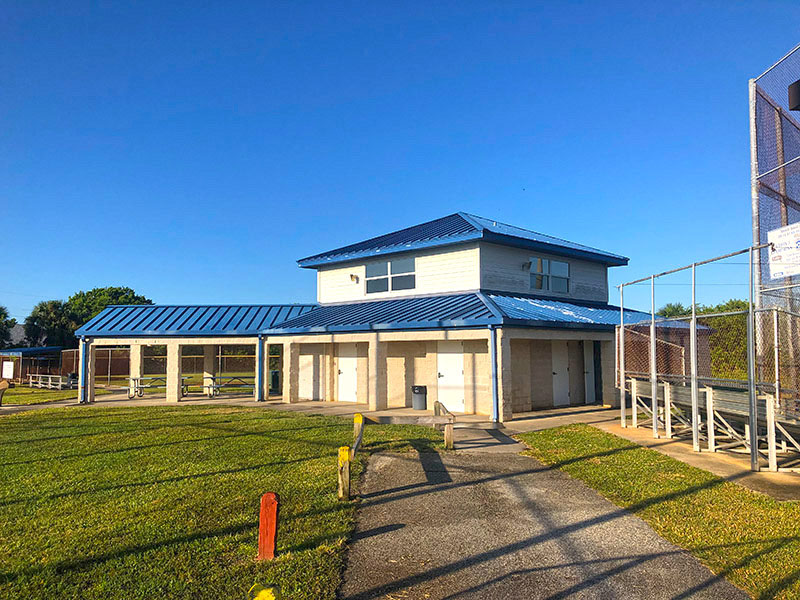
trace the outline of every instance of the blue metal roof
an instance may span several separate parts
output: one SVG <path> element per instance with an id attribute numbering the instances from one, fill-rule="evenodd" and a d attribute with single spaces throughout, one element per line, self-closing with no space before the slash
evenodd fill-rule
<path id="1" fill-rule="evenodd" d="M 424 329 L 480 326 L 489 323 L 496 315 L 486 301 L 478 294 L 472 293 L 406 298 L 320 306 L 294 319 L 285 322 L 263 333 L 300 333 L 364 331 L 390 329 Z"/>
<path id="2" fill-rule="evenodd" d="M 26 347 L 12 348 L 0 350 L 0 356 L 32 356 L 52 354 L 57 354 L 63 350 L 63 346 L 46 346 L 42 347 Z"/>
<path id="3" fill-rule="evenodd" d="M 270 335 L 308 333 L 477 327 L 485 327 L 489 325 L 613 330 L 619 322 L 619 308 L 607 304 L 595 303 L 567 302 L 539 297 L 490 292 L 467 293 L 406 298 L 320 306 L 294 319 L 262 332 Z M 650 318 L 649 314 L 637 311 L 625 310 L 626 323 L 642 322 Z"/>
<path id="4" fill-rule="evenodd" d="M 547 326 L 556 326 L 560 324 L 567 324 L 572 327 L 586 325 L 592 327 L 601 326 L 614 328 L 620 321 L 620 311 L 618 307 L 602 303 L 578 302 L 569 302 L 534 296 L 504 293 L 486 292 L 487 297 L 496 305 L 503 315 L 505 325 L 528 325 L 535 323 L 550 324 Z M 649 321 L 651 314 L 627 309 L 624 314 L 626 324 L 631 324 Z"/>
<path id="5" fill-rule="evenodd" d="M 296 317 L 311 310 L 316 305 L 306 304 L 283 304 L 279 305 L 208 305 L 198 306 L 176 305 L 137 305 L 109 306 L 75 332 L 77 336 L 104 337 L 195 336 L 257 335 L 259 331 L 276 326 L 282 322 Z"/>
<path id="6" fill-rule="evenodd" d="M 628 258 L 572 242 L 463 212 L 459 212 L 431 221 L 326 252 L 300 259 L 298 263 L 301 267 L 311 268 L 371 257 L 382 256 L 419 249 L 443 246 L 479 240 L 601 262 L 613 266 L 627 265 Z"/>

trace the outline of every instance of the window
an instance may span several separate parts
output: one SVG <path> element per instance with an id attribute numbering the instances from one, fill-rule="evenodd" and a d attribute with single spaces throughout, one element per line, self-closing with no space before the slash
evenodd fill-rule
<path id="1" fill-rule="evenodd" d="M 392 291 L 415 289 L 415 259 L 411 257 L 371 263 L 366 264 L 366 294 L 388 292 L 391 286 Z"/>
<path id="2" fill-rule="evenodd" d="M 569 293 L 569 264 L 565 262 L 534 257 L 531 258 L 530 277 L 531 289 L 549 291 L 560 293 Z"/>

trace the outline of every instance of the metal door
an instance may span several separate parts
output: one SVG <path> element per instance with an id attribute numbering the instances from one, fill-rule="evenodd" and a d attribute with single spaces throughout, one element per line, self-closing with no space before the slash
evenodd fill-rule
<path id="1" fill-rule="evenodd" d="M 357 402 L 357 349 L 355 343 L 338 344 L 338 372 L 337 397 L 339 401 L 350 402 Z"/>
<path id="2" fill-rule="evenodd" d="M 583 341 L 584 359 L 585 396 L 585 404 L 595 404 L 596 398 L 594 352 L 594 341 Z"/>
<path id="3" fill-rule="evenodd" d="M 456 412 L 464 412 L 465 408 L 464 377 L 464 367 L 463 346 L 462 342 L 448 342 L 438 342 L 437 364 L 438 376 L 438 399 L 448 410 Z"/>
<path id="4" fill-rule="evenodd" d="M 570 406 L 569 383 L 569 363 L 567 342 L 560 340 L 552 340 L 553 392 L 553 404 L 555 407 Z"/>

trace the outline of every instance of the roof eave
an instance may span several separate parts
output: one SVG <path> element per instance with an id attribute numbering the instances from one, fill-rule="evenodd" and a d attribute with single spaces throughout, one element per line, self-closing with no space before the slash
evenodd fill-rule
<path id="1" fill-rule="evenodd" d="M 500 321 L 494 317 L 485 319 L 462 319 L 404 322 L 371 323 L 352 325 L 339 325 L 290 328 L 274 328 L 261 331 L 262 335 L 284 335 L 330 333 L 348 333 L 382 331 L 394 331 L 419 330 L 483 328 L 493 325 L 499 325 Z"/>
<path id="2" fill-rule="evenodd" d="M 325 253 L 297 260 L 297 264 L 302 268 L 316 268 L 330 265 L 347 263 L 366 258 L 374 258 L 422 249 L 442 247 L 480 240 L 482 236 L 481 232 L 477 231 L 446 238 L 416 242 L 400 246 L 360 251 L 324 259 Z"/>
<path id="3" fill-rule="evenodd" d="M 629 258 L 600 251 L 595 251 L 564 247 L 556 244 L 526 239 L 484 230 L 483 241 L 502 245 L 547 252 L 552 254 L 598 262 L 611 266 L 627 266 Z"/>

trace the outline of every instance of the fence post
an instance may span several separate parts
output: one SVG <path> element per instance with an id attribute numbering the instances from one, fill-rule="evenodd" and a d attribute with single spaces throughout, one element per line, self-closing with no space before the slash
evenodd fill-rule
<path id="1" fill-rule="evenodd" d="M 715 423 L 713 393 L 713 388 L 707 386 L 705 387 L 706 397 L 707 424 L 708 451 L 716 452 L 715 435 Z"/>
<path id="2" fill-rule="evenodd" d="M 626 406 L 625 360 L 624 318 L 624 285 L 620 285 L 620 326 L 618 338 L 619 373 L 620 391 L 620 424 L 624 429 L 627 425 Z"/>
<path id="3" fill-rule="evenodd" d="M 632 405 L 631 410 L 632 412 L 631 417 L 633 429 L 638 427 L 638 380 L 635 378 L 631 378 L 631 389 Z"/>
<path id="4" fill-rule="evenodd" d="M 450 450 L 454 450 L 454 426 L 452 421 L 445 424 L 444 431 L 444 437 L 445 449 Z"/>
<path id="5" fill-rule="evenodd" d="M 259 519 L 258 560 L 272 560 L 275 555 L 278 515 L 279 499 L 277 494 L 273 492 L 266 492 L 261 498 Z"/>
<path id="6" fill-rule="evenodd" d="M 338 453 L 338 498 L 342 501 L 348 501 L 350 498 L 350 446 L 340 446 Z"/>
<path id="7" fill-rule="evenodd" d="M 670 439 L 673 437 L 672 426 L 672 417 L 671 413 L 672 409 L 671 388 L 671 384 L 667 382 L 664 382 L 664 387 L 665 427 L 666 437 Z"/>
<path id="8" fill-rule="evenodd" d="M 692 442 L 694 451 L 699 452 L 700 448 L 699 432 L 700 426 L 698 375 L 697 325 L 696 298 L 696 263 L 693 263 L 691 271 L 692 287 L 691 293 L 692 297 L 691 329 L 690 336 L 690 351 L 691 355 L 690 359 L 691 393 L 692 429 Z"/>
<path id="9" fill-rule="evenodd" d="M 779 406 L 780 398 L 780 375 L 779 352 L 779 318 L 777 306 L 773 311 L 774 356 L 775 382 L 775 393 L 773 399 L 767 398 L 766 403 L 767 434 L 768 448 L 768 462 L 770 471 L 778 471 L 777 458 L 776 436 L 775 421 L 775 410 Z"/>
<path id="10" fill-rule="evenodd" d="M 750 453 L 751 471 L 760 471 L 758 448 L 758 425 L 755 359 L 754 309 L 754 285 L 753 246 L 749 250 L 749 273 L 750 277 L 749 285 L 748 320 L 747 324 L 748 366 L 749 417 L 750 441 Z"/>
<path id="11" fill-rule="evenodd" d="M 658 394 L 656 346 L 655 304 L 655 277 L 651 275 L 651 316 L 650 339 L 650 373 L 651 395 L 652 427 L 653 438 L 659 438 L 658 425 Z"/>

